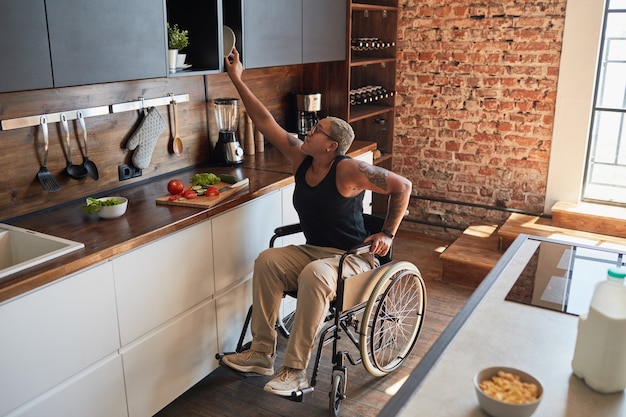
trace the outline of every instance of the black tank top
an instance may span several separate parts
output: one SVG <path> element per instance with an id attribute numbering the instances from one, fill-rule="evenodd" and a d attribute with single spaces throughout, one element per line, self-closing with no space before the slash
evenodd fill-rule
<path id="1" fill-rule="evenodd" d="M 305 178 L 306 171 L 312 165 L 312 157 L 308 155 L 298 168 L 295 175 L 295 188 L 293 198 L 294 207 L 298 213 L 302 229 L 308 244 L 345 250 L 349 249 L 360 244 L 368 235 L 364 225 L 362 209 L 364 192 L 352 198 L 343 197 L 336 188 L 336 167 L 338 162 L 349 157 L 341 155 L 336 157 L 326 177 L 316 186 L 312 187 L 307 184 Z"/>

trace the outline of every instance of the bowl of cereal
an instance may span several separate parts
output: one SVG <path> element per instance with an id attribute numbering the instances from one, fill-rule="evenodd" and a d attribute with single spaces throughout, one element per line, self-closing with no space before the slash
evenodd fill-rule
<path id="1" fill-rule="evenodd" d="M 529 417 L 534 413 L 540 402 L 543 392 L 543 387 L 540 381 L 531 375 L 518 369 L 506 367 L 490 367 L 478 372 L 474 378 L 474 385 L 479 404 L 486 413 L 493 417 Z"/>

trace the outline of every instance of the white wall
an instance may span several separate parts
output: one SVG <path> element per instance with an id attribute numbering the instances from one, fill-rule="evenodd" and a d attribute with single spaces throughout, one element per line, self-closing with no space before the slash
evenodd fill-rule
<path id="1" fill-rule="evenodd" d="M 555 112 L 555 117 L 544 211 L 549 214 L 553 205 L 558 201 L 579 202 L 584 174 L 589 126 L 593 101 L 593 92 L 600 40 L 604 7 L 604 1 L 568 0 L 567 6 Z"/>

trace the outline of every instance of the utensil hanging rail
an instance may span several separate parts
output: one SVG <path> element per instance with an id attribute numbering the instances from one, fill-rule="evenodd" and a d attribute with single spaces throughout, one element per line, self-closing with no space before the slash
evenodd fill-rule
<path id="1" fill-rule="evenodd" d="M 45 114 L 48 124 L 53 123 L 61 122 L 61 114 L 65 114 L 68 121 L 77 119 L 77 112 L 82 111 L 84 118 L 104 115 L 109 113 L 109 106 L 98 106 L 89 108 L 74 110 Z M 39 125 L 43 115 L 36 115 L 34 116 L 30 116 L 12 119 L 1 120 L 1 126 L 2 130 L 10 130 L 20 128 L 35 126 Z"/>
<path id="2" fill-rule="evenodd" d="M 154 107 L 168 105 L 174 100 L 178 103 L 189 102 L 189 94 L 182 94 L 178 95 L 168 94 L 167 96 L 149 99 L 139 98 L 138 100 L 110 105 L 100 106 L 45 114 L 48 124 L 53 123 L 57 123 L 61 121 L 61 114 L 65 114 L 68 121 L 77 119 L 77 112 L 82 111 L 84 118 L 99 116 L 111 113 L 117 113 L 134 110 L 139 110 L 143 108 Z M 0 121 L 0 130 L 10 130 L 27 127 L 38 126 L 43 115 L 35 115 Z"/>
<path id="3" fill-rule="evenodd" d="M 140 110 L 143 108 L 155 107 L 159 106 L 168 105 L 174 100 L 178 103 L 185 102 L 189 101 L 189 94 L 182 94 L 180 95 L 169 95 L 165 97 L 156 98 L 150 99 L 146 99 L 140 98 L 139 100 L 128 102 L 123 103 L 115 104 L 111 106 L 111 113 L 118 113 L 128 111 L 136 110 Z"/>

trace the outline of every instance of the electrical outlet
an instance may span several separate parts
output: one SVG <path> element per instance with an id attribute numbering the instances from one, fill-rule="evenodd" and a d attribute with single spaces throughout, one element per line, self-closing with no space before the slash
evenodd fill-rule
<path id="1" fill-rule="evenodd" d="M 124 164 L 118 166 L 118 171 L 119 181 L 122 181 L 141 176 L 142 174 L 142 169 L 129 165 Z"/>

